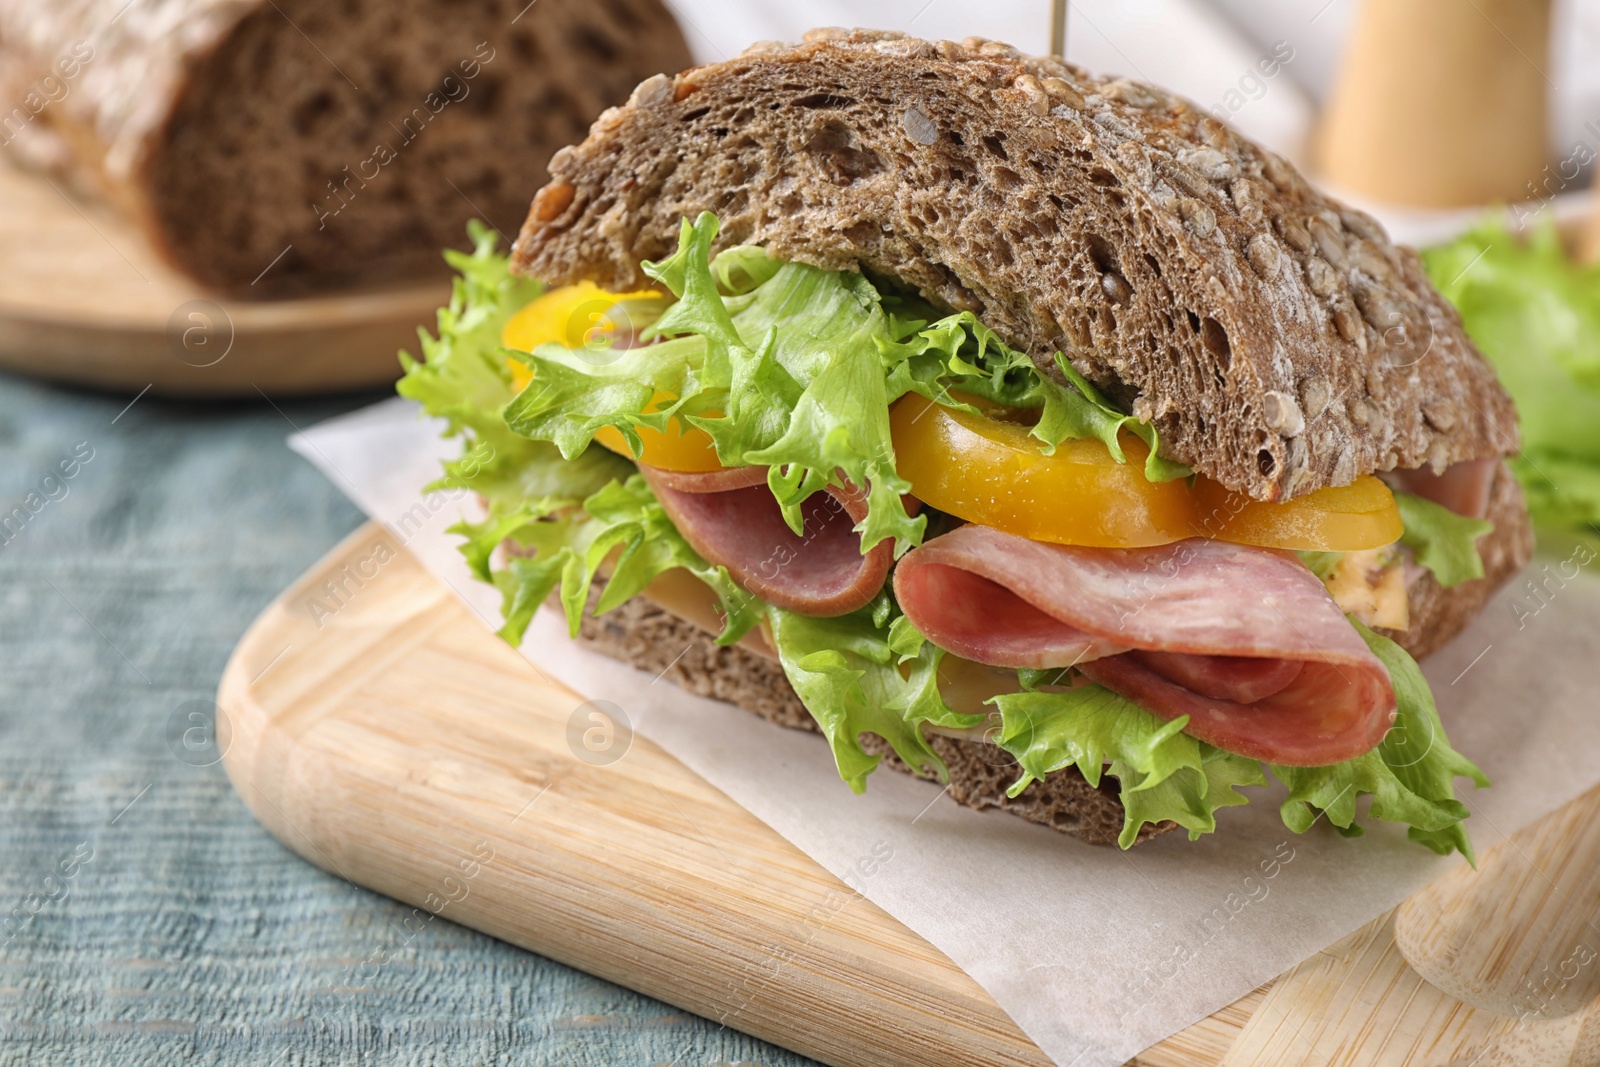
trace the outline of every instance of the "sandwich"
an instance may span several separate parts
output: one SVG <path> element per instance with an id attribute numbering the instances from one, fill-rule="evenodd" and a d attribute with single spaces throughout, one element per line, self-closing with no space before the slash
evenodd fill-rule
<path id="1" fill-rule="evenodd" d="M 727 62 L 646 80 L 578 145 L 557 152 L 509 258 L 480 227 L 474 254 L 452 254 L 457 288 L 399 387 L 464 441 L 445 478 L 481 494 L 485 516 L 457 527 L 469 565 L 503 592 L 504 636 L 515 644 L 547 601 L 586 646 L 783 725 L 819 732 L 851 789 L 885 766 L 943 782 L 958 803 L 1010 812 L 1089 842 L 1130 846 L 1179 827 L 1195 839 L 1271 777 L 1283 782 L 1282 820 L 1297 833 L 1319 820 L 1356 835 L 1364 818 L 1400 824 L 1423 846 L 1472 856 L 1455 780 L 1489 783 L 1450 743 L 1416 659 L 1450 640 L 1532 552 L 1522 493 L 1503 462 L 1519 445 L 1513 405 L 1410 250 L 1392 245 L 1377 222 L 1318 193 L 1288 164 L 1171 93 L 979 39 L 932 43 L 882 31 L 816 31 L 798 46 L 762 44 Z"/>

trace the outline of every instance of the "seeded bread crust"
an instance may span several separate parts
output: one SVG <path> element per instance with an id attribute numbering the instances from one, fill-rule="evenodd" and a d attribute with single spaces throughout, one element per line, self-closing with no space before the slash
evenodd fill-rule
<path id="1" fill-rule="evenodd" d="M 153 243 L 177 268 L 216 290 L 259 296 L 337 284 L 445 274 L 439 248 L 463 245 L 467 219 L 481 217 L 509 232 L 517 225 L 553 151 L 577 138 L 603 108 L 624 99 L 637 80 L 691 61 L 680 31 L 660 0 L 391 0 L 146 0 L 14 0 L 0 5 L 0 85 L 7 152 L 83 193 L 110 200 L 142 222 Z M 76 42 L 91 54 L 68 79 L 51 70 Z M 477 75 L 464 78 L 460 63 L 476 64 Z M 37 91 L 46 76 L 54 101 Z"/>
<path id="2" fill-rule="evenodd" d="M 882 31 L 815 31 L 800 45 L 760 44 L 732 60 L 642 82 L 625 106 L 604 112 L 583 143 L 557 153 L 516 244 L 515 268 L 557 284 L 588 278 L 620 291 L 649 283 L 638 263 L 671 254 L 681 219 L 712 210 L 722 218 L 721 246 L 759 242 L 781 258 L 896 280 L 944 308 L 969 309 L 1045 367 L 1058 349 L 1118 403 L 1160 428 L 1165 454 L 1259 500 L 1289 499 L 1369 473 L 1509 454 L 1519 446 L 1513 405 L 1410 249 L 1393 245 L 1375 220 L 1314 191 L 1291 166 L 1165 90 L 1132 81 L 1092 77 L 1076 67 L 978 39 L 932 43 Z"/>
<path id="3" fill-rule="evenodd" d="M 642 670 L 662 676 L 692 693 L 731 703 L 782 726 L 816 732 L 816 725 L 777 664 L 745 648 L 716 646 L 710 635 L 640 596 L 604 615 L 584 617 L 578 643 Z M 1074 768 L 1060 771 L 1030 785 L 1018 798 L 1007 797 L 1006 790 L 1020 774 L 1015 759 L 993 744 L 933 735 L 929 743 L 950 768 L 950 796 L 957 802 L 977 809 L 998 808 L 1093 844 L 1115 844 L 1125 817 L 1113 779 L 1103 778 L 1101 789 L 1090 786 Z M 916 774 L 878 738 L 869 734 L 861 737 L 864 749 L 884 754 L 883 766 Z M 1138 843 L 1175 828 L 1171 822 L 1143 826 Z M 829 758 L 824 746 L 818 745 L 818 759 Z M 591 607 L 598 595 L 598 588 L 591 594 Z"/>

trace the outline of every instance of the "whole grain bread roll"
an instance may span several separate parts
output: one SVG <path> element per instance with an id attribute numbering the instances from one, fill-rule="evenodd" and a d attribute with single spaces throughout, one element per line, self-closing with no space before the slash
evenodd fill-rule
<path id="1" fill-rule="evenodd" d="M 0 5 L 0 140 L 14 157 L 67 181 L 80 192 L 109 199 L 141 221 L 151 240 L 175 266 L 209 288 L 239 295 L 260 296 L 349 283 L 444 275 L 439 249 L 463 244 L 466 220 L 478 216 L 509 232 L 518 224 L 554 150 L 581 136 L 589 121 L 643 78 L 690 62 L 682 34 L 660 0 L 352 0 L 337 4 L 308 0 L 16 0 Z"/>
<path id="2" fill-rule="evenodd" d="M 978 39 L 934 43 L 877 31 L 817 31 L 799 46 L 759 45 L 733 60 L 642 82 L 624 107 L 604 112 L 583 143 L 557 153 L 519 237 L 516 266 L 556 284 L 587 278 L 620 290 L 648 283 L 638 264 L 674 250 L 680 220 L 710 209 L 722 218 L 721 244 L 761 243 L 780 258 L 894 280 L 944 308 L 967 309 L 1046 368 L 1059 350 L 1115 401 L 1159 428 L 1163 453 L 1261 501 L 1289 499 L 1378 470 L 1434 467 L 1514 452 L 1519 440 L 1512 402 L 1464 331 L 1459 316 L 1426 280 L 1414 251 L 1391 244 L 1378 222 L 1317 192 L 1288 164 L 1182 99 L 1152 85 L 1091 76 L 1074 66 Z"/>

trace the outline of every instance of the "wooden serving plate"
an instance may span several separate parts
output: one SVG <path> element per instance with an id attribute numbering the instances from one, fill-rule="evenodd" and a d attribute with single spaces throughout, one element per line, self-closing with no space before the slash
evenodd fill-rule
<path id="1" fill-rule="evenodd" d="M 973 979 L 937 950 L 643 737 L 634 737 L 624 759 L 602 766 L 576 758 L 568 721 L 583 698 L 541 677 L 536 667 L 495 637 L 383 527 L 369 523 L 349 537 L 269 606 L 236 648 L 220 684 L 216 737 L 239 794 L 268 830 L 307 860 L 356 883 L 762 1038 L 836 1065 L 1043 1065 L 1049 1062 Z M 1600 789 L 1487 851 L 1477 871 L 1447 876 L 1364 928 L 1229 1007 L 1140 1055 L 1136 1063 L 1152 1067 L 1496 1064 L 1590 1067 L 1600 1059 L 1600 960 L 1589 960 L 1553 994 L 1547 977 L 1582 943 L 1600 951 Z M 309 610 L 328 582 L 350 584 L 348 567 L 364 579 L 335 614 Z M 806 921 L 832 893 L 847 899 L 825 923 Z M 1536 981 L 1547 987 L 1534 1013 L 1528 989 Z"/>
<path id="2" fill-rule="evenodd" d="M 399 378 L 398 348 L 417 349 L 417 326 L 433 326 L 436 309 L 450 297 L 447 280 L 402 288 L 299 299 L 255 302 L 225 298 L 206 292 L 162 261 L 131 222 L 100 206 L 76 202 L 52 179 L 21 172 L 0 160 L 0 344 L 0 368 L 72 384 L 182 396 L 254 396 L 257 390 L 272 396 L 332 392 L 385 385 Z"/>

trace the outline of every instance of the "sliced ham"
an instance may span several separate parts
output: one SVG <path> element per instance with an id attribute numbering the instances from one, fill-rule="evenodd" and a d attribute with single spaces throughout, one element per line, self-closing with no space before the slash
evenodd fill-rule
<path id="1" fill-rule="evenodd" d="M 1437 475 L 1427 468 L 1388 472 L 1383 478 L 1393 489 L 1420 496 L 1463 516 L 1481 519 L 1486 516 L 1495 474 L 1502 461 L 1499 456 L 1485 459 L 1456 462 Z"/>
<path id="2" fill-rule="evenodd" d="M 638 467 L 677 529 L 706 560 L 726 567 L 735 581 L 759 598 L 784 609 L 819 617 L 839 616 L 867 605 L 884 585 L 893 561 L 892 542 L 882 542 L 864 555 L 853 527 L 866 516 L 865 495 L 852 488 L 832 488 L 812 495 L 801 506 L 804 533 L 797 535 L 789 528 L 766 482 L 766 467 L 738 467 L 703 473 L 673 472 L 642 464 Z M 907 511 L 914 515 L 920 504 L 906 497 Z"/>
<path id="3" fill-rule="evenodd" d="M 1229 752 L 1286 766 L 1321 766 L 1359 757 L 1375 748 L 1392 723 L 1395 709 L 1393 690 L 1380 662 L 1363 665 L 1306 659 L 1289 684 L 1267 697 L 1245 702 L 1205 696 L 1171 680 L 1150 666 L 1163 658 L 1160 653 L 1138 653 L 1099 660 L 1083 666 L 1084 675 L 1164 718 L 1190 715 L 1186 732 Z"/>
<path id="4" fill-rule="evenodd" d="M 1372 750 L 1392 723 L 1396 700 L 1386 671 L 1311 573 L 1291 554 L 1201 538 L 1145 549 L 1089 549 L 1042 543 L 969 524 L 928 542 L 900 559 L 893 587 L 902 609 L 924 635 L 941 647 L 978 662 L 1014 667 L 1078 666 L 1085 675 L 1165 719 L 1189 715 L 1186 732 L 1230 752 L 1287 765 L 1314 766 L 1346 760 Z"/>
<path id="5" fill-rule="evenodd" d="M 894 589 L 902 608 L 919 630 L 941 648 L 973 661 L 1004 667 L 1035 668 L 1067 666 L 1125 651 L 1128 645 L 1081 630 L 1049 612 L 1049 604 L 1068 591 L 1045 590 L 1031 585 L 1023 561 L 1003 558 L 1000 552 L 969 551 L 978 537 L 967 530 L 996 533 L 988 528 L 967 525 L 930 541 L 903 557 L 895 572 Z M 1029 549 L 1054 547 L 1001 534 Z"/>

